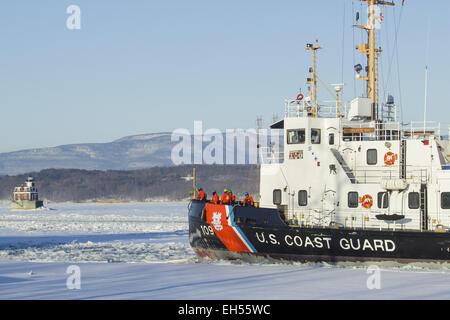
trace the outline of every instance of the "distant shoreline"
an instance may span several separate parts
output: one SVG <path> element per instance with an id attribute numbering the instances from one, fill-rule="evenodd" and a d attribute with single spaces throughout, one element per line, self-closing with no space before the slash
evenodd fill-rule
<path id="1" fill-rule="evenodd" d="M 127 200 L 95 201 L 48 201 L 44 200 L 44 208 L 53 204 L 96 204 L 100 205 L 121 204 L 144 204 L 149 203 L 147 204 L 160 203 L 179 203 L 188 202 L 192 199 L 176 200 L 164 199 L 166 200 L 151 200 L 145 201 L 131 200 Z M 9 205 L 13 200 L 0 200 L 0 205 Z"/>
<path id="2" fill-rule="evenodd" d="M 244 192 L 249 192 L 255 198 L 259 193 L 259 167 L 250 165 L 181 165 L 170 167 L 155 167 L 138 170 L 110 170 L 106 171 L 74 169 L 48 169 L 15 176 L 0 176 L 0 199 L 7 202 L 11 200 L 14 188 L 24 183 L 28 176 L 33 176 L 39 195 L 39 199 L 53 203 L 66 202 L 80 203 L 99 202 L 112 202 L 118 203 L 127 201 L 134 202 L 169 202 L 178 201 L 185 202 L 193 196 L 193 168 L 195 167 L 196 177 L 195 181 L 196 187 L 202 187 L 210 198 L 213 188 L 219 192 L 225 189 L 231 189 L 238 198 L 243 196 Z"/>

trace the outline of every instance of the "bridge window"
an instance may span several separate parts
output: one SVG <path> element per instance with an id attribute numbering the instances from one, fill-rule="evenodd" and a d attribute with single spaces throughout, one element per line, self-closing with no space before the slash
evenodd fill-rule
<path id="1" fill-rule="evenodd" d="M 334 142 L 335 138 L 334 133 L 330 133 L 329 136 L 329 145 L 334 145 Z"/>
<path id="2" fill-rule="evenodd" d="M 389 197 L 388 192 L 379 192 L 378 195 L 378 208 L 388 208 L 389 204 Z"/>
<path id="3" fill-rule="evenodd" d="M 445 192 L 441 193 L 441 208 L 444 209 L 450 209 L 450 192 Z"/>
<path id="4" fill-rule="evenodd" d="M 304 144 L 305 142 L 305 129 L 295 129 L 293 130 L 287 130 L 287 143 L 290 144 Z"/>
<path id="5" fill-rule="evenodd" d="M 377 163 L 377 149 L 368 149 L 367 152 L 367 164 L 370 165 L 376 165 Z"/>
<path id="6" fill-rule="evenodd" d="M 281 191 L 280 189 L 277 189 L 273 190 L 273 203 L 276 205 L 280 205 L 281 203 Z"/>
<path id="7" fill-rule="evenodd" d="M 418 209 L 420 206 L 420 202 L 419 193 L 417 192 L 412 192 L 408 194 L 408 207 L 411 209 Z"/>
<path id="8" fill-rule="evenodd" d="M 348 207 L 351 208 L 357 208 L 359 203 L 358 199 L 358 192 L 349 192 L 348 195 Z"/>
<path id="9" fill-rule="evenodd" d="M 311 143 L 314 144 L 320 144 L 321 142 L 321 130 L 319 129 L 311 129 Z"/>
<path id="10" fill-rule="evenodd" d="M 307 191 L 305 190 L 300 190 L 298 193 L 298 202 L 299 206 L 307 206 Z"/>

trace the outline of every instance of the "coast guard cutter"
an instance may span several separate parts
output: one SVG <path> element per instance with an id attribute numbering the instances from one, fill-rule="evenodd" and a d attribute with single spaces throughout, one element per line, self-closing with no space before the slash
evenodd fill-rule
<path id="1" fill-rule="evenodd" d="M 284 135 L 284 147 L 281 153 L 268 152 L 260 168 L 260 200 L 258 207 L 219 205 L 192 200 L 189 206 L 189 223 L 190 243 L 198 255 L 221 259 L 249 259 L 260 256 L 276 259 L 307 261 L 359 261 L 366 260 L 427 261 L 450 261 L 450 158 L 449 126 L 435 122 L 421 122 L 404 124 L 398 121 L 394 98 L 390 95 L 383 104 L 379 102 L 379 84 L 378 62 L 381 50 L 375 43 L 376 8 L 395 5 L 394 3 L 377 0 L 360 0 L 368 4 L 368 25 L 354 25 L 368 33 L 368 42 L 358 46 L 357 50 L 367 57 L 367 66 L 355 65 L 356 77 L 366 83 L 364 96 L 352 99 L 348 108 L 340 102 L 341 83 L 334 86 L 336 102 L 329 106 L 319 105 L 316 94 L 317 81 L 316 54 L 320 47 L 318 42 L 307 44 L 306 49 L 312 52 L 313 62 L 307 82 L 312 88 L 308 93 L 286 101 L 284 119 L 273 124 L 270 128 L 282 130 Z"/>

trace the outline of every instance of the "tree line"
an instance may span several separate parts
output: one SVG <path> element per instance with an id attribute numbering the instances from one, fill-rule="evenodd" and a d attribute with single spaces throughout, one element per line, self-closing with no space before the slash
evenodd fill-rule
<path id="1" fill-rule="evenodd" d="M 34 177 L 40 199 L 56 202 L 63 202 L 67 201 L 76 202 L 107 200 L 149 201 L 156 200 L 183 200 L 191 197 L 193 190 L 192 172 L 194 166 L 190 165 L 183 166 L 159 167 L 137 170 L 111 170 L 49 169 L 13 176 L 0 176 L 0 199 L 5 200 L 12 199 L 13 188 L 24 183 L 28 176 Z M 238 198 L 246 191 L 254 195 L 259 194 L 259 167 L 255 165 L 196 165 L 196 185 L 202 187 L 210 198 L 212 189 L 216 189 L 220 196 L 224 188 L 231 188 Z"/>

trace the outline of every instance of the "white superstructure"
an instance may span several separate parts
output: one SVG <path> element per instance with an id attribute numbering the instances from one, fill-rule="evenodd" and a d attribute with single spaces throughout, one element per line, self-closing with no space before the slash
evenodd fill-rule
<path id="1" fill-rule="evenodd" d="M 293 101 L 287 103 L 285 118 L 272 127 L 282 129 L 284 133 L 284 149 L 281 157 L 267 157 L 261 167 L 261 176 L 260 187 L 262 207 L 271 207 L 284 206 L 287 218 L 294 224 L 310 226 L 337 224 L 346 227 L 415 229 L 413 230 L 435 229 L 438 224 L 450 227 L 450 186 L 449 141 L 442 138 L 448 134 L 448 126 L 444 127 L 437 124 L 432 128 L 431 123 L 424 134 L 423 123 L 411 124 L 405 127 L 399 122 L 380 122 L 368 120 L 350 120 L 346 117 L 309 117 L 305 103 L 297 104 Z M 395 215 L 404 215 L 404 218 L 396 221 L 376 219 L 376 215 Z"/>
<path id="2" fill-rule="evenodd" d="M 307 83 L 313 86 L 309 96 L 298 95 L 296 99 L 287 100 L 284 119 L 272 125 L 271 129 L 282 129 L 285 137 L 281 154 L 267 154 L 262 160 L 260 185 L 260 207 L 277 208 L 283 211 L 287 221 L 293 226 L 314 227 L 318 226 L 342 228 L 358 228 L 384 230 L 433 230 L 444 231 L 450 227 L 450 146 L 448 124 L 422 122 L 403 124 L 397 120 L 397 109 L 392 96 L 388 96 L 386 103 L 379 105 L 378 78 L 378 58 L 381 48 L 375 47 L 374 6 L 393 5 L 393 3 L 376 0 L 360 0 L 369 4 L 369 25 L 354 25 L 369 32 L 369 42 L 358 46 L 357 50 L 367 56 L 368 65 L 365 69 L 360 65 L 355 66 L 356 78 L 367 82 L 365 97 L 357 97 L 351 101 L 348 108 L 340 102 L 341 85 L 335 85 L 336 103 L 330 106 L 319 105 L 316 98 L 316 84 L 317 72 L 315 51 L 321 48 L 317 45 L 308 44 L 306 48 L 313 51 L 313 63 Z M 367 76 L 361 76 L 361 70 L 366 70 Z"/>

